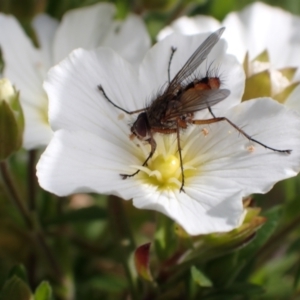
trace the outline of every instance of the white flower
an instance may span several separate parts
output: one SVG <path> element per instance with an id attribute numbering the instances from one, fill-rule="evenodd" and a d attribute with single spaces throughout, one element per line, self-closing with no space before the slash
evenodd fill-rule
<path id="1" fill-rule="evenodd" d="M 78 192 L 93 192 L 117 195 L 127 200 L 132 199 L 135 206 L 140 208 L 157 210 L 169 216 L 182 226 L 189 234 L 199 234 L 228 231 L 238 226 L 243 213 L 242 197 L 252 193 L 265 193 L 279 180 L 296 175 L 299 170 L 300 156 L 300 119 L 295 113 L 269 99 L 263 99 L 239 104 L 244 86 L 244 73 L 241 66 L 233 56 L 225 55 L 226 45 L 222 39 L 212 50 L 208 58 L 194 73 L 200 77 L 205 76 L 209 66 L 211 74 L 217 75 L 221 74 L 222 88 L 230 89 L 231 93 L 229 97 L 212 108 L 215 116 L 225 116 L 258 140 L 270 146 L 280 149 L 293 149 L 292 154 L 281 154 L 267 149 L 244 138 L 235 129 L 225 122 L 201 126 L 191 125 L 180 133 L 185 179 L 184 192 L 180 192 L 181 176 L 176 134 L 154 134 L 157 147 L 153 157 L 145 167 L 141 167 L 150 150 L 149 144 L 131 138 L 130 125 L 137 119 L 137 114 L 128 115 L 110 104 L 97 87 L 101 84 L 109 98 L 122 108 L 131 111 L 146 107 L 168 81 L 168 66 L 172 46 L 177 48 L 171 64 L 171 79 L 179 71 L 190 56 L 203 41 L 207 34 L 192 36 L 173 35 L 156 44 L 147 54 L 139 68 L 131 65 L 111 50 L 102 48 L 92 51 L 76 50 L 66 59 L 50 71 L 44 85 L 49 98 L 49 110 L 50 122 L 55 132 L 54 137 L 43 154 L 37 166 L 37 174 L 41 187 L 60 196 Z M 213 117 L 204 109 L 194 115 L 194 119 L 207 119 Z M 123 180 L 119 174 L 131 174 L 138 169 L 142 170 L 136 176 Z"/>
<path id="2" fill-rule="evenodd" d="M 245 58 L 246 53 L 248 53 L 250 62 L 247 77 L 265 70 L 269 71 L 271 82 L 271 95 L 275 97 L 296 81 L 300 81 L 300 17 L 289 13 L 279 8 L 277 8 L 258 2 L 249 5 L 240 12 L 233 12 L 227 15 L 222 23 L 211 17 L 204 16 L 186 17 L 182 17 L 176 20 L 169 26 L 163 29 L 158 36 L 159 40 L 174 32 L 186 34 L 192 34 L 215 30 L 222 26 L 226 27 L 223 37 L 228 43 L 228 53 L 235 55 L 242 64 Z M 280 70 L 284 68 L 296 68 L 297 71 L 292 81 Z M 254 59 L 266 50 L 269 56 L 269 61 L 263 62 Z M 300 113 L 300 100 L 297 104 L 292 107 Z M 290 94 L 286 99 L 286 104 L 289 105 Z M 296 94 L 300 97 L 300 89 Z"/>
<path id="3" fill-rule="evenodd" d="M 5 76 L 9 78 L 20 92 L 20 100 L 23 107 L 25 118 L 24 146 L 27 150 L 47 145 L 52 136 L 52 131 L 49 125 L 47 113 L 48 100 L 42 86 L 43 80 L 49 68 L 57 63 L 66 56 L 74 49 L 80 47 L 87 49 L 92 49 L 101 45 L 111 47 L 133 63 L 138 63 L 150 46 L 150 39 L 147 33 L 145 26 L 140 18 L 132 14 L 123 22 L 114 20 L 115 8 L 112 4 L 103 3 L 67 12 L 60 23 L 46 15 L 39 15 L 33 21 L 32 25 L 37 35 L 40 48 L 35 48 L 32 43 L 14 17 L 0 14 L 0 44 L 5 62 Z"/>
<path id="4" fill-rule="evenodd" d="M 227 15 L 222 23 L 211 17 L 204 16 L 186 17 L 182 17 L 176 20 L 169 26 L 163 29 L 158 35 L 159 40 L 174 32 L 176 32 L 190 35 L 210 31 L 214 31 L 222 26 L 226 27 L 223 37 L 228 43 L 228 48 L 227 52 L 236 56 L 241 63 L 244 61 L 246 52 L 249 52 L 250 60 L 252 60 L 264 51 L 268 50 L 270 56 L 270 60 L 276 68 L 280 68 L 300 65 L 300 37 L 299 33 L 300 25 L 300 17 L 289 13 L 282 9 L 273 7 L 260 2 L 256 2 L 249 5 L 240 12 L 233 12 Z"/>

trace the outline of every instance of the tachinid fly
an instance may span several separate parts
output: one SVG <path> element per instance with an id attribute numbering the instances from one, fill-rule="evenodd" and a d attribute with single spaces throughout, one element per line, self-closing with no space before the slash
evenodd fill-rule
<path id="1" fill-rule="evenodd" d="M 154 133 L 169 134 L 176 133 L 177 137 L 177 143 L 181 169 L 181 184 L 180 191 L 184 191 L 184 171 L 180 143 L 180 129 L 185 129 L 190 124 L 202 125 L 225 121 L 251 141 L 261 145 L 270 150 L 283 153 L 291 153 L 291 150 L 281 150 L 270 147 L 254 139 L 231 121 L 225 117 L 216 117 L 212 112 L 211 107 L 220 102 L 229 96 L 230 91 L 226 89 L 219 89 L 220 85 L 220 80 L 216 77 L 207 77 L 199 79 L 194 79 L 187 84 L 187 80 L 196 70 L 207 57 L 211 50 L 219 40 L 225 28 L 221 28 L 209 36 L 196 50 L 181 69 L 170 82 L 170 69 L 172 58 L 177 48 L 172 48 L 169 64 L 168 73 L 169 83 L 164 90 L 148 107 L 133 111 L 128 111 L 117 105 L 110 99 L 101 85 L 97 86 L 107 100 L 107 101 L 117 108 L 128 114 L 140 113 L 131 128 L 132 134 L 141 140 L 148 142 L 151 147 L 150 153 L 142 165 L 144 167 L 156 151 L 156 143 L 154 137 Z M 210 119 L 194 120 L 194 113 L 207 108 L 212 116 Z M 136 175 L 141 170 L 138 170 L 131 174 L 119 174 L 125 179 Z"/>

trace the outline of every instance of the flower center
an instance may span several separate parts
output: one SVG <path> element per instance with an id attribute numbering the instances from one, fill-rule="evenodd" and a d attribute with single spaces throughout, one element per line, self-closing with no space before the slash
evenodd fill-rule
<path id="1" fill-rule="evenodd" d="M 175 135 L 168 135 L 158 134 L 154 136 L 157 146 L 155 153 L 146 166 L 136 165 L 132 166 L 140 170 L 140 174 L 139 175 L 145 184 L 150 184 L 155 186 L 159 189 L 166 189 L 179 190 L 182 184 L 182 174 L 178 149 Z M 190 177 L 193 177 L 197 168 L 191 160 L 189 153 L 188 155 L 192 143 L 186 143 L 183 139 L 181 144 L 182 148 L 181 152 L 183 160 L 183 164 L 185 183 L 186 185 L 188 182 Z M 140 143 L 139 148 L 144 153 L 143 158 L 145 159 L 149 153 L 149 145 Z"/>
<path id="2" fill-rule="evenodd" d="M 169 155 L 166 157 L 160 154 L 152 161 L 149 167 L 154 171 L 159 172 L 158 176 L 157 177 L 158 181 L 163 182 L 167 181 L 169 178 L 173 177 L 178 178 L 178 170 L 180 167 L 180 163 L 179 159 L 175 156 L 173 155 Z"/>

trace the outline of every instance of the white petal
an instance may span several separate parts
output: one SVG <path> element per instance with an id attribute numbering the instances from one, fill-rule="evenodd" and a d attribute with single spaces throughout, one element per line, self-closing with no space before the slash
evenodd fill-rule
<path id="1" fill-rule="evenodd" d="M 37 35 L 39 46 L 39 48 L 43 57 L 45 72 L 46 73 L 50 67 L 52 67 L 54 63 L 53 52 L 53 44 L 54 36 L 59 24 L 58 21 L 45 14 L 41 14 L 37 16 L 33 20 L 32 24 L 35 31 Z"/>
<path id="2" fill-rule="evenodd" d="M 41 186 L 45 189 L 61 196 L 79 192 L 95 192 L 119 195 L 125 199 L 129 199 L 136 196 L 140 196 L 144 194 L 144 188 L 137 181 L 123 180 L 119 174 L 126 170 L 130 159 L 122 141 L 112 141 L 84 131 L 71 132 L 64 130 L 60 130 L 55 133 L 53 138 L 45 151 L 42 155 L 37 167 L 37 175 Z"/>
<path id="3" fill-rule="evenodd" d="M 55 61 L 58 62 L 67 56 L 73 50 L 77 48 L 92 49 L 102 46 L 107 46 L 112 48 L 121 54 L 126 59 L 132 62 L 139 62 L 150 46 L 150 39 L 145 26 L 141 18 L 134 15 L 129 15 L 124 22 L 116 21 L 114 17 L 116 9 L 114 5 L 107 3 L 100 3 L 86 7 L 72 10 L 65 14 L 56 34 L 54 48 Z"/>
<path id="4" fill-rule="evenodd" d="M 21 91 L 21 99 L 23 97 L 32 103 L 36 101 L 36 96 L 43 94 L 42 82 L 44 74 L 44 65 L 43 58 L 40 51 L 34 47 L 30 40 L 27 37 L 15 18 L 11 16 L 6 16 L 0 13 L 0 26 L 2 30 L 0 36 L 0 44 L 3 54 L 5 65 L 4 75 L 11 80 L 17 89 Z"/>
<path id="5" fill-rule="evenodd" d="M 263 51 L 267 49 L 270 55 L 270 60 L 275 67 L 278 68 L 289 66 L 296 66 L 300 64 L 299 51 L 300 53 L 300 40 L 299 36 L 300 18 L 289 13 L 279 8 L 272 7 L 262 3 L 257 2 L 248 6 L 240 12 L 229 14 L 224 20 L 223 25 L 227 28 L 224 36 L 228 42 L 229 46 L 229 52 L 237 55 L 239 59 L 243 59 L 247 49 L 249 51 L 250 59 L 254 58 Z M 244 46 L 244 54 L 241 53 Z"/>
<path id="6" fill-rule="evenodd" d="M 28 105 L 23 105 L 23 110 L 25 118 L 25 124 L 23 140 L 23 147 L 28 150 L 37 148 L 48 145 L 48 144 L 51 139 L 53 133 L 47 121 L 46 109 L 44 108 L 39 109 L 39 108 Z"/>
<path id="7" fill-rule="evenodd" d="M 101 3 L 69 11 L 64 15 L 55 37 L 54 52 L 55 61 L 58 62 L 64 58 L 73 50 L 80 47 L 87 49 L 92 49 L 97 47 L 102 44 L 105 38 L 107 29 L 110 27 L 114 17 L 115 11 L 114 5 L 107 3 Z"/>
<path id="8" fill-rule="evenodd" d="M 137 76 L 137 70 L 133 68 L 130 64 L 108 48 L 100 48 L 93 51 L 88 51 L 81 49 L 73 51 L 70 56 L 50 71 L 46 80 L 44 86 L 49 98 L 49 113 L 51 126 L 55 130 L 62 128 L 73 130 L 83 129 L 97 134 L 100 127 L 105 131 L 111 122 L 117 122 L 122 131 L 126 130 L 126 136 L 129 132 L 129 126 L 124 126 L 128 120 L 118 120 L 122 112 L 110 104 L 99 90 L 97 85 L 102 85 L 106 93 L 110 99 L 120 106 L 128 110 L 135 110 L 139 108 L 144 107 L 146 98 L 143 94 L 143 89 L 139 87 L 139 82 Z"/>
<path id="9" fill-rule="evenodd" d="M 225 122 L 220 122 L 214 125 L 212 123 L 209 128 L 210 132 L 204 141 L 198 139 L 191 148 L 189 155 L 194 156 L 198 155 L 199 165 L 200 175 L 189 183 L 194 188 L 201 185 L 213 185 L 217 187 L 226 179 L 229 186 L 236 185 L 236 188 L 244 191 L 244 196 L 253 193 L 266 193 L 277 181 L 294 176 L 299 172 L 300 152 L 300 119 L 296 112 L 292 111 L 270 99 L 255 100 L 247 101 L 227 111 L 225 116 L 228 118 L 252 137 L 270 147 L 282 150 L 292 150 L 292 154 L 279 153 L 266 149 L 262 146 L 254 142 L 249 142 L 247 138 L 238 133 L 234 128 Z M 223 115 L 217 115 L 218 118 Z"/>
<path id="10" fill-rule="evenodd" d="M 161 40 L 174 32 L 183 34 L 187 35 L 200 34 L 198 33 L 212 32 L 216 30 L 221 27 L 221 26 L 220 22 L 212 17 L 203 15 L 197 15 L 199 16 L 191 17 L 183 16 L 171 23 L 171 25 L 166 27 L 160 31 L 157 37 L 158 40 Z"/>
<path id="11" fill-rule="evenodd" d="M 20 92 L 20 101 L 24 111 L 25 121 L 25 128 L 23 140 L 23 146 L 27 149 L 31 149 L 46 145 L 50 140 L 52 133 L 50 127 L 47 123 L 47 119 L 46 115 L 47 109 L 47 99 L 42 86 L 42 82 L 46 71 L 49 66 L 49 55 L 51 39 L 55 26 L 52 20 L 47 17 L 43 16 L 38 17 L 35 21 L 35 26 L 39 26 L 39 33 L 43 34 L 41 45 L 47 47 L 40 50 L 35 48 L 14 17 L 7 16 L 0 14 L 0 27 L 5 28 L 0 35 L 0 42 L 4 57 L 5 63 L 5 68 L 4 72 L 5 76 L 9 78 Z M 47 31 L 49 33 L 44 35 Z"/>
<path id="12" fill-rule="evenodd" d="M 146 26 L 142 19 L 138 16 L 131 14 L 129 14 L 127 18 L 122 22 L 115 21 L 107 32 L 106 38 L 102 46 L 110 47 L 119 53 L 122 57 L 126 59 L 130 62 L 134 64 L 141 62 L 147 50 L 149 50 L 151 42 Z"/>
<path id="13" fill-rule="evenodd" d="M 214 232 L 224 232 L 229 231 L 237 227 L 243 213 L 243 209 L 241 193 L 235 193 L 227 187 L 227 189 L 222 190 L 222 197 L 219 191 L 212 186 L 203 192 L 194 190 L 193 196 L 189 192 L 185 193 L 169 191 L 160 192 L 156 191 L 154 187 L 149 187 L 149 192 L 141 197 L 136 197 L 133 199 L 133 203 L 137 208 L 157 210 L 167 215 L 181 225 L 189 234 L 193 235 L 206 234 Z"/>
<path id="14" fill-rule="evenodd" d="M 298 85 L 289 96 L 284 104 L 288 107 L 294 110 L 300 114 L 300 86 Z"/>

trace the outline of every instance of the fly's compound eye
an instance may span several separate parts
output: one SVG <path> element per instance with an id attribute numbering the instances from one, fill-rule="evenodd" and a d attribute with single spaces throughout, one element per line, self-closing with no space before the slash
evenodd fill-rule
<path id="1" fill-rule="evenodd" d="M 144 140 L 148 140 L 150 136 L 150 127 L 146 113 L 142 113 L 138 116 L 137 120 L 134 123 L 131 128 L 131 132 L 139 138 L 139 139 Z"/>

